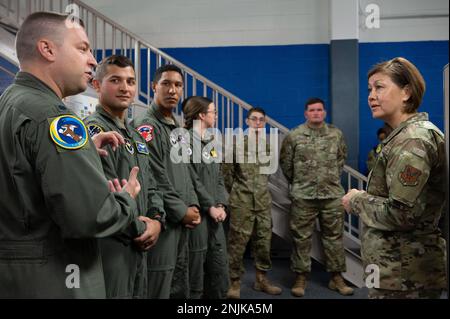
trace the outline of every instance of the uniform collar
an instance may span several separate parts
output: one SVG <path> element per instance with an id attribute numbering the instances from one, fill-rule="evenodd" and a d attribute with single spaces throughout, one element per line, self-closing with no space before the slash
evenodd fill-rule
<path id="1" fill-rule="evenodd" d="M 97 105 L 96 108 L 96 112 L 106 119 L 108 121 L 114 124 L 114 125 L 120 129 L 125 130 L 126 130 L 128 134 L 130 130 L 130 128 L 125 119 L 125 123 L 116 117 L 113 116 L 106 111 L 101 105 Z"/>
<path id="2" fill-rule="evenodd" d="M 46 93 L 51 96 L 53 97 L 60 103 L 62 102 L 61 98 L 46 84 L 35 76 L 30 73 L 21 71 L 17 73 L 17 74 L 14 81 L 15 84 L 29 87 L 40 91 Z"/>
<path id="3" fill-rule="evenodd" d="M 322 127 L 318 128 L 312 128 L 306 123 L 304 123 L 304 135 L 309 135 L 307 136 L 314 135 L 327 135 L 329 130 L 327 123 L 324 123 Z"/>
<path id="4" fill-rule="evenodd" d="M 386 145 L 391 140 L 407 126 L 413 123 L 419 122 L 428 121 L 429 119 L 428 113 L 424 112 L 420 112 L 422 113 L 417 113 L 405 121 L 401 123 L 400 124 L 382 143 L 382 145 Z"/>
<path id="5" fill-rule="evenodd" d="M 163 115 L 159 110 L 159 106 L 154 102 L 153 101 L 149 108 L 148 113 L 150 115 L 152 115 L 158 119 L 158 121 L 159 121 L 166 125 L 171 126 L 179 127 L 180 126 L 178 122 L 176 120 L 172 114 L 173 123 Z"/>

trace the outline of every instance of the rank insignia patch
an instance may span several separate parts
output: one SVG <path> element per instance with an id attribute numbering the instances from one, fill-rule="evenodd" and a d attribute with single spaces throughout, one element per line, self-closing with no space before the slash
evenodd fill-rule
<path id="1" fill-rule="evenodd" d="M 88 130 L 90 137 L 92 137 L 97 134 L 104 132 L 102 128 L 99 126 L 95 124 L 92 124 L 88 125 Z"/>
<path id="2" fill-rule="evenodd" d="M 149 151 L 146 144 L 145 143 L 137 142 L 136 143 L 137 152 L 141 154 L 145 154 L 148 155 L 149 153 Z"/>
<path id="3" fill-rule="evenodd" d="M 145 140 L 147 142 L 148 142 L 152 141 L 154 136 L 153 133 L 154 130 L 152 126 L 150 125 L 142 125 L 137 128 L 137 129 L 140 134 Z"/>
<path id="4" fill-rule="evenodd" d="M 50 135 L 54 143 L 60 147 L 66 149 L 78 149 L 84 146 L 88 140 L 87 136 L 88 132 L 84 124 L 81 120 L 74 116 L 68 115 L 64 115 L 53 119 L 50 125 Z"/>
<path id="5" fill-rule="evenodd" d="M 129 140 L 125 139 L 125 147 L 127 151 L 131 154 L 134 154 L 135 151 L 133 146 L 132 144 Z"/>
<path id="6" fill-rule="evenodd" d="M 377 155 L 378 154 L 380 153 L 382 149 L 382 145 L 380 144 L 379 143 L 375 151 Z"/>
<path id="7" fill-rule="evenodd" d="M 415 186 L 418 184 L 418 180 L 421 175 L 422 175 L 422 171 L 410 165 L 406 165 L 403 171 L 399 173 L 399 178 L 401 182 L 404 186 Z"/>

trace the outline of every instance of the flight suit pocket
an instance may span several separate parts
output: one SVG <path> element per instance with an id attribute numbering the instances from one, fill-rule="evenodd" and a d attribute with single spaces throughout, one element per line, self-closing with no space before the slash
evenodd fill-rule
<path id="1" fill-rule="evenodd" d="M 2 241 L 0 244 L 0 263 L 7 264 L 43 264 L 47 262 L 47 259 L 44 255 L 44 249 L 43 244 L 38 242 L 16 241 Z"/>

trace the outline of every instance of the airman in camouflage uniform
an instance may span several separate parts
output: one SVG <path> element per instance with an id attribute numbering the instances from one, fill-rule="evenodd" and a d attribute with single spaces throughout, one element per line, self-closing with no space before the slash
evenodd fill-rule
<path id="1" fill-rule="evenodd" d="M 380 144 L 389 134 L 392 130 L 386 124 L 385 126 L 377 130 L 377 136 L 379 144 L 372 149 L 371 150 L 368 154 L 368 157 L 366 162 L 367 168 L 367 175 L 373 168 L 375 164 L 377 156 L 381 150 L 381 144 Z"/>
<path id="2" fill-rule="evenodd" d="M 340 177 L 347 154 L 347 148 L 341 131 L 334 126 L 324 122 L 325 116 L 324 102 L 316 97 L 306 102 L 305 111 L 306 123 L 299 126 L 288 134 L 282 144 L 280 159 L 281 168 L 291 186 L 290 197 L 292 202 L 290 223 L 294 244 L 294 249 L 291 256 L 291 269 L 298 274 L 296 282 L 291 292 L 296 296 L 303 297 L 306 284 L 306 274 L 311 271 L 311 261 L 310 257 L 315 220 L 319 217 L 321 238 L 324 250 L 327 271 L 334 273 L 329 285 L 330 289 L 337 290 L 342 294 L 347 295 L 353 293 L 352 289 L 346 286 L 340 274 L 346 271 L 343 237 L 344 211 L 340 201 L 344 190 L 340 182 Z"/>
<path id="3" fill-rule="evenodd" d="M 236 143 L 234 149 L 234 163 L 223 163 L 223 172 L 226 188 L 229 193 L 230 221 L 230 228 L 228 236 L 228 253 L 229 257 L 231 286 L 227 294 L 228 298 L 240 298 L 240 278 L 244 272 L 243 257 L 248 241 L 252 238 L 252 252 L 255 259 L 256 279 L 254 289 L 275 295 L 281 293 L 281 288 L 271 285 L 266 276 L 266 272 L 272 268 L 270 254 L 272 230 L 271 207 L 271 197 L 268 187 L 268 175 L 260 173 L 261 168 L 266 165 L 261 163 L 259 153 L 267 154 L 268 148 L 262 150 L 255 146 L 254 151 L 249 150 L 249 139 L 246 135 L 243 144 Z M 249 111 L 246 120 L 251 129 L 263 128 L 265 124 L 265 112 L 260 108 L 254 108 Z M 243 163 L 239 162 L 239 154 L 245 154 Z M 256 158 L 256 163 L 249 162 L 249 156 Z M 259 142 L 258 145 L 265 145 L 265 142 Z M 236 151 L 236 145 L 242 149 Z"/>
<path id="4" fill-rule="evenodd" d="M 446 288 L 446 245 L 438 226 L 445 202 L 445 143 L 443 133 L 429 121 L 427 113 L 417 113 L 425 87 L 425 83 L 417 68 L 404 58 L 397 58 L 377 65 L 369 72 L 369 101 L 374 117 L 385 120 L 395 129 L 382 144 L 382 148 L 374 168 L 369 177 L 367 191 L 352 190 L 342 199 L 346 210 L 358 215 L 365 225 L 362 237 L 362 254 L 364 267 L 371 266 L 379 269 L 379 286 L 375 285 L 369 288 L 369 298 L 439 298 L 442 289 Z M 396 108 L 400 108 L 402 112 L 391 112 Z M 366 277 L 370 283 L 372 278 Z"/>

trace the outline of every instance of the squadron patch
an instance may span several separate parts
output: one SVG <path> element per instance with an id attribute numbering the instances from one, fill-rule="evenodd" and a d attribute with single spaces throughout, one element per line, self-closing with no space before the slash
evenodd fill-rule
<path id="1" fill-rule="evenodd" d="M 150 125 L 142 125 L 138 127 L 137 130 L 140 134 L 145 140 L 147 142 L 149 142 L 153 140 L 154 136 L 153 131 L 154 133 L 154 128 Z"/>
<path id="2" fill-rule="evenodd" d="M 401 183 L 405 186 L 415 186 L 418 184 L 418 180 L 421 175 L 422 175 L 422 171 L 410 165 L 406 165 L 403 171 L 399 173 L 399 179 Z"/>
<path id="3" fill-rule="evenodd" d="M 127 151 L 131 154 L 134 154 L 135 151 L 132 143 L 127 139 L 125 139 L 125 147 Z"/>
<path id="4" fill-rule="evenodd" d="M 56 145 L 62 148 L 71 150 L 78 149 L 84 146 L 88 140 L 87 136 L 88 132 L 84 124 L 81 120 L 74 116 L 68 115 L 64 115 L 53 119 L 50 125 L 50 134 L 51 138 Z"/>
<path id="5" fill-rule="evenodd" d="M 90 137 L 92 137 L 97 134 L 104 132 L 104 131 L 101 127 L 96 124 L 92 124 L 88 125 L 88 130 Z"/>
<path id="6" fill-rule="evenodd" d="M 138 153 L 148 155 L 149 153 L 149 151 L 146 144 L 145 143 L 137 142 L 136 143 L 136 148 Z"/>

